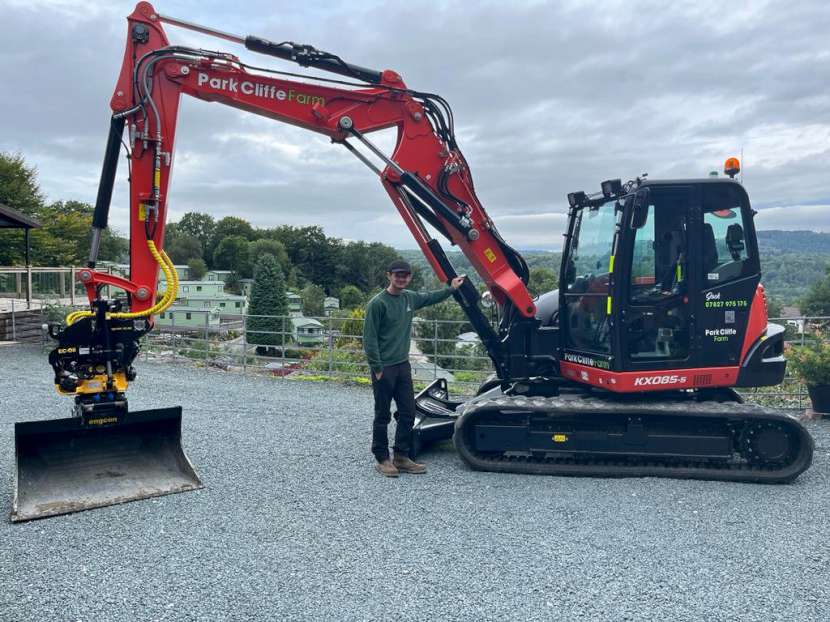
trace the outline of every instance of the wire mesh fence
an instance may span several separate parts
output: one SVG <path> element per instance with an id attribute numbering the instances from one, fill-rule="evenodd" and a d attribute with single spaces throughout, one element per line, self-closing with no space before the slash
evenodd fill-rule
<path id="1" fill-rule="evenodd" d="M 245 314 L 225 314 L 219 327 L 215 326 L 207 314 L 193 311 L 187 325 L 173 321 L 157 328 L 145 337 L 142 349 L 146 358 L 196 361 L 209 366 L 234 371 L 282 376 L 302 376 L 308 379 L 337 379 L 369 384 L 369 369 L 363 349 L 362 319 L 354 317 L 269 316 Z M 446 378 L 461 394 L 472 394 L 482 381 L 492 373 L 492 366 L 477 340 L 460 340 L 440 336 L 448 330 L 460 332 L 465 322 L 415 319 L 413 332 L 414 342 L 410 358 L 416 384 L 426 384 L 437 378 Z"/>
<path id="2" fill-rule="evenodd" d="M 144 350 L 147 356 L 198 360 L 207 365 L 249 373 L 261 373 L 279 376 L 303 376 L 318 379 L 344 379 L 361 383 L 369 383 L 369 370 L 363 350 L 362 319 L 351 317 L 296 317 L 236 315 L 225 320 L 226 329 L 215 331 L 206 319 L 201 328 L 162 327 L 147 336 Z M 446 378 L 454 395 L 471 395 L 495 371 L 479 340 L 473 334 L 462 332 L 470 326 L 462 321 L 415 319 L 413 328 L 413 341 L 410 357 L 416 384 L 426 384 L 437 378 Z M 785 408 L 804 408 L 808 403 L 807 389 L 800 380 L 788 373 L 781 385 L 739 390 L 748 401 Z M 769 320 L 786 326 L 786 344 L 800 346 L 822 341 L 830 341 L 830 317 L 789 317 Z M 275 323 L 274 330 L 250 329 L 250 318 L 263 318 Z"/>
<path id="3" fill-rule="evenodd" d="M 341 380 L 369 384 L 369 369 L 363 349 L 362 318 L 357 315 L 312 317 L 302 316 L 276 316 L 224 313 L 219 317 L 208 309 L 192 311 L 177 321 L 177 313 L 165 323 L 157 321 L 153 330 L 142 339 L 142 356 L 146 359 L 186 362 L 247 374 L 301 377 L 312 380 Z M 447 380 L 454 395 L 469 396 L 494 372 L 492 364 L 474 333 L 464 332 L 470 325 L 463 321 L 415 318 L 413 329 L 413 341 L 410 356 L 416 386 L 423 386 L 440 377 Z M 805 408 L 809 403 L 806 386 L 796 377 L 788 373 L 781 385 L 739 390 L 747 401 L 783 408 Z M 786 348 L 830 341 L 830 317 L 802 317 L 770 318 L 786 328 L 785 338 Z M 84 307 L 56 303 L 45 305 L 39 310 L 41 323 L 60 321 L 68 311 Z M 51 347 L 53 342 L 44 334 L 41 340 L 44 347 Z M 14 323 L 14 312 L 4 314 L 9 322 Z"/>

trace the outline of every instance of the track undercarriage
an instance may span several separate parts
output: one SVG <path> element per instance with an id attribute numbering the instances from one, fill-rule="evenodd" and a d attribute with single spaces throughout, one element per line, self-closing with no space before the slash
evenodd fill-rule
<path id="1" fill-rule="evenodd" d="M 690 391 L 631 396 L 599 392 L 572 385 L 561 388 L 557 397 L 504 395 L 496 386 L 465 403 L 450 400 L 445 382 L 440 379 L 418 394 L 414 446 L 418 452 L 427 443 L 452 438 L 461 457 L 472 469 L 498 472 L 597 477 L 667 477 L 759 483 L 789 483 L 810 467 L 814 445 L 811 435 L 794 416 L 782 411 L 743 403 L 732 389 L 706 395 Z"/>
<path id="2" fill-rule="evenodd" d="M 556 397 L 511 396 L 492 391 L 464 404 L 455 423 L 454 443 L 462 458 L 474 469 L 500 472 L 611 477 L 636 477 L 653 476 L 762 483 L 786 483 L 792 481 L 810 466 L 814 444 L 810 435 L 795 417 L 777 410 L 731 401 L 698 400 L 690 393 L 634 397 L 566 389 Z"/>

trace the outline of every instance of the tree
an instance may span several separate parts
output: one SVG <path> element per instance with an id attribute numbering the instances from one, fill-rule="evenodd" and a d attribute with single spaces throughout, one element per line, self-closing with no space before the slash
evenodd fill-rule
<path id="1" fill-rule="evenodd" d="M 340 281 L 357 287 L 366 294 L 376 288 L 384 288 L 387 284 L 387 280 L 385 275 L 387 267 L 393 260 L 398 259 L 398 253 L 393 248 L 381 243 L 368 243 L 363 241 L 347 243 L 342 250 L 342 259 L 339 263 L 338 270 Z M 412 288 L 422 287 L 413 277 Z"/>
<path id="2" fill-rule="evenodd" d="M 223 239 L 234 236 L 238 236 L 243 238 L 247 241 L 253 240 L 255 236 L 253 228 L 246 220 L 232 216 L 223 218 L 217 222 L 210 239 L 206 252 L 206 259 L 209 265 L 214 260 L 216 250 Z M 219 267 L 213 264 L 213 267 L 217 268 Z"/>
<path id="3" fill-rule="evenodd" d="M 99 251 L 99 259 L 117 262 L 127 261 L 129 257 L 129 243 L 127 239 L 116 234 L 113 230 L 108 228 L 102 233 Z"/>
<path id="4" fill-rule="evenodd" d="M 291 263 L 298 270 L 298 278 L 319 285 L 327 292 L 336 291 L 340 282 L 339 277 L 339 267 L 344 263 L 342 252 L 343 245 L 340 240 L 326 237 L 322 229 L 318 226 L 311 226 L 298 228 L 287 225 L 268 230 L 262 234 L 271 239 L 277 239 L 284 245 Z"/>
<path id="5" fill-rule="evenodd" d="M 27 167 L 22 155 L 14 155 L 0 152 L 0 203 L 26 214 L 37 218 L 43 205 L 43 198 L 36 179 L 37 175 L 35 167 Z M 23 231 L 16 229 L 0 229 L 0 265 L 11 265 L 23 262 L 25 253 Z"/>
<path id="6" fill-rule="evenodd" d="M 44 204 L 43 197 L 37 183 L 37 172 L 35 168 L 26 165 L 23 157 L 19 154 L 13 155 L 0 151 L 0 202 L 12 208 L 30 216 L 37 217 Z"/>
<path id="7" fill-rule="evenodd" d="M 280 345 L 284 342 L 285 335 L 278 334 L 286 332 L 290 324 L 286 323 L 287 303 L 285 284 L 282 269 L 272 255 L 266 253 L 259 258 L 254 270 L 254 281 L 251 294 L 247 322 L 248 341 L 259 346 Z"/>
<path id="8" fill-rule="evenodd" d="M 830 268 L 827 268 L 825 276 L 821 280 L 814 282 L 807 293 L 801 301 L 799 305 L 802 314 L 809 316 L 830 316 Z"/>
<path id="9" fill-rule="evenodd" d="M 324 313 L 324 307 L 325 291 L 319 286 L 312 283 L 303 288 L 301 292 L 301 297 L 303 301 L 304 313 L 309 316 L 316 317 L 321 317 Z"/>
<path id="10" fill-rule="evenodd" d="M 778 319 L 782 318 L 783 314 L 783 302 L 779 298 L 768 295 L 766 299 L 767 301 L 767 308 L 768 318 L 774 318 Z"/>
<path id="11" fill-rule="evenodd" d="M 39 265 L 64 266 L 85 264 L 89 256 L 91 226 L 94 208 L 89 204 L 77 201 L 58 201 L 45 205 L 36 181 L 36 170 L 32 167 L 27 167 L 22 156 L 0 153 L 0 202 L 38 219 L 42 226 L 31 231 L 32 249 L 32 264 Z M 23 232 L 19 230 L 0 230 L 0 266 L 22 262 L 25 254 Z M 104 260 L 118 260 L 128 253 L 128 242 L 107 228 L 102 234 L 98 258 Z"/>
<path id="12" fill-rule="evenodd" d="M 187 262 L 189 275 L 189 280 L 201 280 L 207 272 L 207 265 L 201 257 L 194 257 Z"/>
<path id="13" fill-rule="evenodd" d="M 223 289 L 226 293 L 229 293 L 237 295 L 242 295 L 242 285 L 239 274 L 236 272 L 231 272 L 228 276 L 225 282 Z"/>
<path id="14" fill-rule="evenodd" d="M 41 208 L 37 213 L 43 227 L 32 230 L 32 259 L 35 264 L 51 266 L 64 266 L 85 264 L 89 256 L 93 207 L 89 204 L 76 201 L 57 201 Z M 117 260 L 128 252 L 127 241 L 117 236 L 109 230 L 105 230 L 102 236 L 98 259 L 105 260 Z"/>
<path id="15" fill-rule="evenodd" d="M 538 296 L 553 290 L 557 288 L 559 283 L 558 275 L 552 270 L 547 267 L 531 267 L 528 288 L 533 296 Z"/>
<path id="16" fill-rule="evenodd" d="M 241 236 L 236 235 L 222 239 L 215 251 L 213 257 L 213 264 L 216 269 L 232 270 L 238 272 L 243 276 L 250 275 L 251 270 L 250 267 L 248 251 L 248 240 Z"/>
<path id="17" fill-rule="evenodd" d="M 352 309 L 362 306 L 364 302 L 364 294 L 358 288 L 353 285 L 345 285 L 339 292 L 340 305 L 342 309 Z"/>
<path id="18" fill-rule="evenodd" d="M 89 238 L 93 208 L 87 204 L 71 201 L 65 203 L 58 201 L 40 209 L 39 215 L 42 227 L 31 231 L 33 260 L 40 265 L 57 266 L 76 265 L 86 261 L 89 251 Z"/>
<path id="19" fill-rule="evenodd" d="M 252 265 L 255 265 L 259 257 L 264 253 L 270 253 L 275 257 L 282 268 L 285 269 L 289 266 L 289 260 L 287 252 L 283 244 L 277 240 L 273 239 L 263 239 L 265 238 L 252 241 L 249 244 L 249 260 Z"/>
<path id="20" fill-rule="evenodd" d="M 177 233 L 169 243 L 167 240 L 167 235 L 165 235 L 165 244 L 167 253 L 174 264 L 184 264 L 195 258 L 203 259 L 203 250 L 202 245 L 198 238 L 189 234 L 181 233 Z"/>
<path id="21" fill-rule="evenodd" d="M 192 236 L 200 241 L 203 251 L 207 251 L 215 231 L 216 225 L 214 218 L 209 215 L 196 212 L 187 212 L 176 225 L 179 233 Z"/>

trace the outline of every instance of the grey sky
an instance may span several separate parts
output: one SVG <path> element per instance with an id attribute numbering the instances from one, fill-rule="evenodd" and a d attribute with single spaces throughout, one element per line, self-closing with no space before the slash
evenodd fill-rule
<path id="1" fill-rule="evenodd" d="M 471 166 L 479 197 L 509 242 L 520 248 L 559 248 L 564 218 L 566 192 L 575 190 L 597 191 L 601 180 L 616 177 L 628 179 L 646 170 L 652 178 L 702 176 L 744 148 L 745 180 L 763 228 L 830 230 L 830 9 L 825 2 L 432 2 L 230 2 L 169 0 L 153 4 L 162 13 L 239 34 L 309 43 L 363 66 L 396 69 L 411 88 L 442 94 L 453 106 L 459 143 Z M 169 202 L 172 221 L 191 210 L 245 217 L 256 226 L 320 224 L 333 237 L 382 241 L 401 248 L 415 245 L 376 178 L 343 149 L 314 134 L 222 106 L 184 98 L 180 109 L 175 167 Z M 0 150 L 19 152 L 40 171 L 39 181 L 49 200 L 70 199 L 94 202 L 108 123 L 108 104 L 121 63 L 130 3 L 2 0 L 5 29 L 0 44 Z M 232 52 L 252 63 L 293 71 L 297 66 L 249 53 L 243 47 L 167 26 L 170 41 Z M 126 182 L 121 178 L 114 200 L 111 225 L 125 233 L 127 219 Z"/>

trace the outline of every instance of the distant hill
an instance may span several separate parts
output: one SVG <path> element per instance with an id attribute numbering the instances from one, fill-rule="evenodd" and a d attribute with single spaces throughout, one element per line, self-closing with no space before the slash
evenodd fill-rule
<path id="1" fill-rule="evenodd" d="M 786 304 L 793 304 L 808 291 L 811 285 L 825 276 L 830 260 L 830 233 L 821 233 L 810 231 L 761 230 L 757 232 L 762 272 L 762 281 L 768 293 Z"/>
<path id="2" fill-rule="evenodd" d="M 763 276 L 762 281 L 769 295 L 778 299 L 784 304 L 793 304 L 806 293 L 811 285 L 825 276 L 826 270 L 830 263 L 830 233 L 820 233 L 809 231 L 762 230 L 757 232 Z M 558 272 L 561 259 L 561 253 L 523 249 L 522 254 L 531 267 L 542 265 Z M 433 272 L 419 250 L 398 250 L 401 255 L 420 270 L 428 283 Z M 478 285 L 479 281 L 466 258 L 458 251 L 448 251 L 448 258 L 460 273 L 468 273 Z"/>
<path id="3" fill-rule="evenodd" d="M 555 252 L 534 250 L 530 251 L 522 250 L 521 253 L 530 268 L 540 267 L 546 267 L 558 274 L 561 262 L 561 253 Z M 398 253 L 425 277 L 424 282 L 428 284 L 433 276 L 430 266 L 420 250 L 407 249 L 403 250 L 398 249 Z M 467 274 L 477 287 L 482 283 L 480 279 L 465 256 L 459 251 L 447 251 L 447 255 L 450 262 L 459 274 Z"/>
<path id="4" fill-rule="evenodd" d="M 830 255 L 830 233 L 823 233 L 808 231 L 757 230 L 758 243 L 762 256 L 777 253 L 804 253 Z"/>

